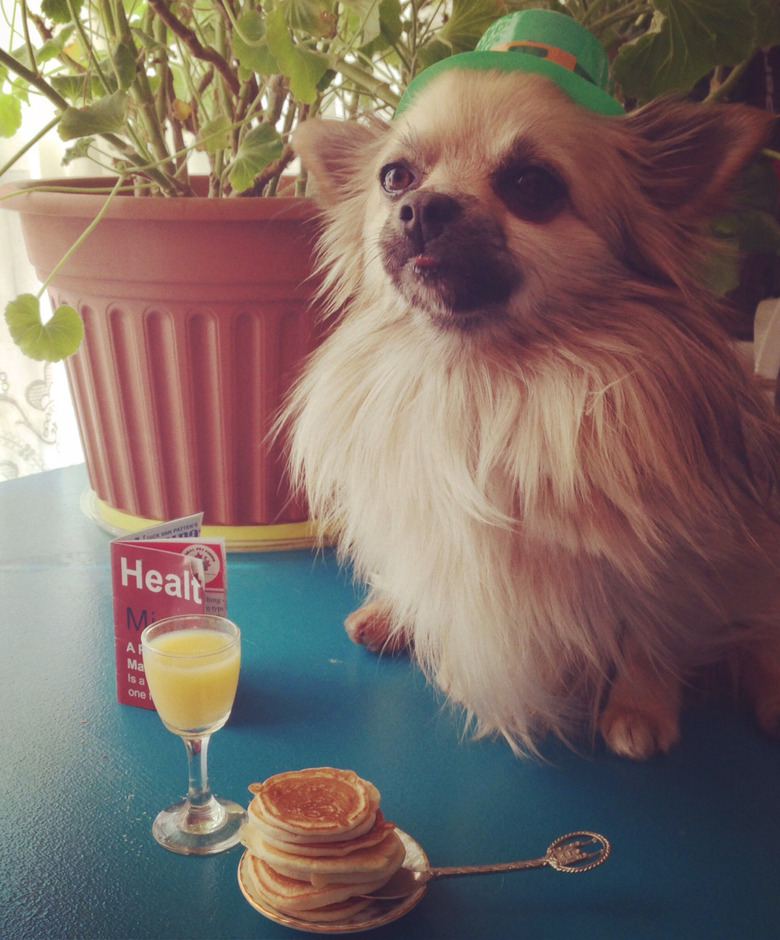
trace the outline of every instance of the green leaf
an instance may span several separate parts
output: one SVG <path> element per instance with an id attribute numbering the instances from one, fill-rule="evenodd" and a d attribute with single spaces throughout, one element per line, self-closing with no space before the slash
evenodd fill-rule
<path id="1" fill-rule="evenodd" d="M 506 4 L 500 0 L 453 0 L 451 15 L 441 29 L 437 31 L 437 39 L 449 45 L 454 53 L 472 51 L 488 26 L 506 12 Z"/>
<path id="2" fill-rule="evenodd" d="M 350 34 L 356 36 L 358 46 L 364 47 L 378 39 L 381 34 L 382 25 L 381 16 L 381 5 L 374 0 L 344 0 L 344 7 L 351 12 L 350 19 Z"/>
<path id="3" fill-rule="evenodd" d="M 3 93 L 0 96 L 0 137 L 10 137 L 14 135 L 21 125 L 21 102 L 16 96 Z"/>
<path id="4" fill-rule="evenodd" d="M 447 58 L 452 54 L 452 48 L 447 44 L 435 38 L 425 43 L 418 51 L 417 60 L 417 73 L 437 62 Z"/>
<path id="5" fill-rule="evenodd" d="M 136 75 L 136 50 L 132 43 L 128 42 L 123 42 L 116 45 L 112 54 L 112 60 L 118 84 L 120 90 L 125 91 L 131 87 Z"/>
<path id="6" fill-rule="evenodd" d="M 83 324 L 77 311 L 70 305 L 60 305 L 45 325 L 42 321 L 38 299 L 33 294 L 23 294 L 7 304 L 5 311 L 5 317 L 12 338 L 24 354 L 33 359 L 55 362 L 67 357 L 77 350 L 83 337 Z"/>
<path id="7" fill-rule="evenodd" d="M 238 18 L 233 33 L 233 52 L 238 61 L 241 68 L 262 75 L 272 75 L 279 72 L 279 66 L 275 58 L 269 50 L 265 37 L 265 20 L 259 11 L 251 10 Z"/>
<path id="8" fill-rule="evenodd" d="M 301 102 L 311 104 L 316 100 L 321 81 L 328 70 L 329 64 L 327 57 L 319 53 L 296 47 L 296 59 L 288 71 L 283 69 L 288 76 L 290 83 L 290 91 Z"/>
<path id="9" fill-rule="evenodd" d="M 770 213 L 757 210 L 749 210 L 739 214 L 737 230 L 740 250 L 744 252 L 752 252 L 770 254 L 780 251 L 780 226 L 776 220 Z"/>
<path id="10" fill-rule="evenodd" d="M 780 198 L 780 182 L 773 169 L 771 160 L 759 157 L 742 170 L 738 177 L 734 200 L 735 206 L 739 209 L 753 209 L 773 214 L 778 206 Z"/>
<path id="11" fill-rule="evenodd" d="M 228 178 L 231 185 L 236 192 L 243 192 L 252 185 L 257 175 L 270 163 L 281 156 L 283 148 L 282 138 L 271 124 L 260 124 L 248 132 L 240 144 L 235 158 L 230 166 Z"/>
<path id="12" fill-rule="evenodd" d="M 85 137 L 77 140 L 76 143 L 66 149 L 63 156 L 62 161 L 62 166 L 69 166 L 74 160 L 82 158 L 89 158 L 90 154 L 90 149 L 94 142 L 94 138 L 90 137 Z"/>
<path id="13" fill-rule="evenodd" d="M 237 18 L 233 31 L 233 41 L 239 40 L 242 46 L 253 48 L 259 46 L 263 43 L 265 35 L 265 20 L 263 15 L 258 9 L 251 9 Z"/>
<path id="14" fill-rule="evenodd" d="M 97 74 L 90 73 L 89 75 L 54 75 L 50 77 L 50 84 L 63 97 L 70 101 L 90 101 L 94 98 L 99 98 L 102 92 L 102 85 Z"/>
<path id="15" fill-rule="evenodd" d="M 41 7 L 42 14 L 49 19 L 57 23 L 69 23 L 73 19 L 71 15 L 67 0 L 42 0 Z M 80 13 L 83 0 L 73 0 L 73 6 L 77 15 Z"/>
<path id="16" fill-rule="evenodd" d="M 144 30 L 136 26 L 131 26 L 131 35 L 136 45 L 142 48 L 148 52 L 150 56 L 160 56 L 164 61 L 168 56 L 168 48 L 166 44 Z"/>
<path id="17" fill-rule="evenodd" d="M 368 56 L 373 56 L 393 46 L 401 37 L 403 33 L 402 13 L 400 0 L 381 0 L 379 7 L 380 24 L 379 35 L 371 42 L 362 47 L 363 53 Z"/>
<path id="18" fill-rule="evenodd" d="M 123 91 L 118 91 L 82 109 L 70 107 L 63 112 L 58 128 L 59 137 L 66 141 L 89 135 L 121 132 L 125 127 L 128 109 L 128 94 Z"/>
<path id="19" fill-rule="evenodd" d="M 452 14 L 442 28 L 436 31 L 434 36 L 422 45 L 418 50 L 418 72 L 427 67 L 451 55 L 467 51 L 472 51 L 488 26 L 503 14 L 505 5 L 499 0 L 454 0 Z"/>
<path id="20" fill-rule="evenodd" d="M 730 243 L 744 253 L 774 254 L 780 251 L 780 225 L 771 213 L 753 209 L 754 210 L 737 211 L 716 217 L 711 224 L 712 233 L 719 241 Z"/>
<path id="21" fill-rule="evenodd" d="M 55 59 L 62 54 L 62 43 L 61 41 L 62 33 L 59 33 L 57 39 L 47 39 L 39 49 L 35 53 L 35 59 L 39 66 L 44 63 Z"/>
<path id="22" fill-rule="evenodd" d="M 231 129 L 231 123 L 229 118 L 225 115 L 220 115 L 200 128 L 198 135 L 197 148 L 200 150 L 204 150 L 209 153 L 215 153 L 228 146 Z"/>
<path id="23" fill-rule="evenodd" d="M 721 252 L 717 260 L 711 259 L 709 264 L 705 266 L 703 277 L 705 284 L 717 295 L 722 296 L 740 285 L 739 254 L 737 243 L 735 239 L 727 239 L 721 242 Z"/>
<path id="24" fill-rule="evenodd" d="M 317 84 L 328 69 L 328 59 L 323 55 L 293 43 L 281 10 L 273 10 L 266 15 L 266 36 L 269 49 L 276 59 L 282 72 L 288 77 L 291 93 L 303 103 L 313 103 L 317 96 Z"/>
<path id="25" fill-rule="evenodd" d="M 656 12 L 651 30 L 635 41 L 624 45 L 620 50 L 613 66 L 614 75 L 626 96 L 643 102 L 668 92 L 686 93 L 703 77 L 719 65 L 736 65 L 749 57 L 754 48 L 755 26 L 749 0 L 655 0 Z"/>
<path id="26" fill-rule="evenodd" d="M 770 48 L 776 45 L 780 45 L 780 4 L 775 0 L 750 0 L 756 25 L 756 46 L 763 48 Z"/>
<path id="27" fill-rule="evenodd" d="M 333 12 L 333 3 L 326 0 L 283 0 L 282 7 L 286 22 L 293 29 L 314 37 L 323 38 L 333 35 L 335 24 L 335 18 Z M 376 0 L 361 0 L 369 4 L 376 5 Z M 351 6 L 351 1 L 345 4 Z"/>

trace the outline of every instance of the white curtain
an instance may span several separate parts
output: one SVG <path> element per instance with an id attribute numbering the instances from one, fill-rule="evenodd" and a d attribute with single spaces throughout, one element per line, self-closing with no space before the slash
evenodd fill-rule
<path id="1" fill-rule="evenodd" d="M 7 303 L 22 292 L 37 294 L 40 285 L 27 258 L 17 213 L 0 209 L 0 482 L 32 473 L 82 462 L 83 456 L 63 365 L 34 362 L 23 355 L 10 337 L 3 313 Z M 54 134 L 44 141 L 3 177 L 0 182 L 44 176 L 55 177 L 65 175 L 61 165 L 61 149 Z M 50 119 L 49 109 L 43 104 L 40 112 L 26 115 L 22 130 L 14 139 L 0 139 L 0 166 L 4 165 L 24 140 Z M 69 174 L 83 173 L 83 167 L 68 167 Z M 47 300 L 42 298 L 44 317 L 50 314 Z M 5 44 L 7 37 L 0 34 L 0 41 Z M 7 27 L 0 22 L 0 33 Z"/>
<path id="2" fill-rule="evenodd" d="M 0 323 L 0 481 L 81 462 L 83 457 L 63 365 L 35 362 L 24 356 L 12 341 L 4 317 Z M 0 307 L 4 310 L 6 303 L 22 292 L 38 293 L 39 285 L 25 252 L 18 218 L 14 212 L 0 211 Z M 47 301 L 41 309 L 49 310 Z"/>

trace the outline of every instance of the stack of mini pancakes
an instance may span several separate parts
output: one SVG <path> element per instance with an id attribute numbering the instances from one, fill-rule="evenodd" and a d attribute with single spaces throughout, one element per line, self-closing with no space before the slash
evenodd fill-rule
<path id="1" fill-rule="evenodd" d="M 248 788 L 254 795 L 248 809 L 248 817 L 240 836 L 249 852 L 245 870 L 255 895 L 276 910 L 307 921 L 324 922 L 347 919 L 372 902 L 364 896 L 384 885 L 404 861 L 405 850 L 393 823 L 386 821 L 379 810 L 380 794 L 374 786 L 350 770 L 321 767 L 277 774 Z"/>

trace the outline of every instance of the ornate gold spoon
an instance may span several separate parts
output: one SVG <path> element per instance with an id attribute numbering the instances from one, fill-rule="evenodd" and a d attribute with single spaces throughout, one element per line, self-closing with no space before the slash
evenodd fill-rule
<path id="1" fill-rule="evenodd" d="M 549 866 L 558 871 L 574 873 L 588 871 L 603 863 L 609 857 L 611 846 L 607 839 L 601 835 L 590 831 L 576 831 L 559 837 L 552 842 L 543 856 L 535 859 L 483 865 L 436 867 L 430 867 L 420 870 L 400 868 L 385 885 L 366 896 L 378 899 L 393 899 L 407 896 L 432 879 L 437 878 L 512 871 Z"/>

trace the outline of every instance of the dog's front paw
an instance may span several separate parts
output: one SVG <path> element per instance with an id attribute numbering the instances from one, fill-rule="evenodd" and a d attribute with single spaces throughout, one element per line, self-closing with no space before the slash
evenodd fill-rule
<path id="1" fill-rule="evenodd" d="M 645 760 L 659 753 L 664 753 L 679 740 L 680 735 L 677 715 L 659 709 L 651 713 L 624 705 L 608 705 L 601 717 L 599 724 L 599 729 L 608 747 L 615 753 L 621 756 L 637 760 Z"/>
<path id="2" fill-rule="evenodd" d="M 393 630 L 391 622 L 380 604 L 376 602 L 369 602 L 350 614 L 345 620 L 345 630 L 352 641 L 375 652 L 397 652 L 405 648 L 408 644 L 408 639 L 404 631 Z"/>
<path id="3" fill-rule="evenodd" d="M 753 704 L 757 721 L 762 730 L 770 736 L 780 740 L 780 638 L 774 636 L 744 652 L 743 660 L 742 683 L 747 694 Z"/>
<path id="4" fill-rule="evenodd" d="M 764 701 L 756 710 L 756 715 L 759 725 L 764 732 L 774 739 L 780 740 L 780 692 L 773 701 Z"/>

